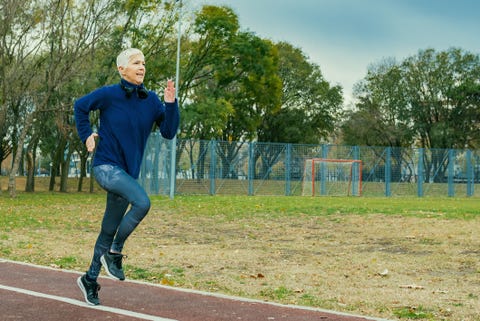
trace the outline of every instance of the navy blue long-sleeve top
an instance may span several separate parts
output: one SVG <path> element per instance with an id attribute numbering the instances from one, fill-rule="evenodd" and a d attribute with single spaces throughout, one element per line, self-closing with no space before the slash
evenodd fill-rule
<path id="1" fill-rule="evenodd" d="M 83 143 L 93 133 L 89 118 L 89 113 L 94 110 L 100 110 L 100 124 L 98 130 L 99 139 L 94 158 L 93 166 L 109 164 L 120 167 L 134 178 L 138 178 L 141 164 L 147 140 L 155 123 L 159 126 L 161 135 L 167 139 L 172 139 L 178 130 L 179 122 L 179 111 L 177 101 L 170 103 L 162 103 L 154 91 L 148 91 L 148 96 L 142 100 L 137 93 L 137 89 L 144 88 L 143 84 L 138 86 L 121 79 L 120 83 L 99 88 L 80 98 L 74 104 L 74 112 L 77 130 L 79 136 Z"/>

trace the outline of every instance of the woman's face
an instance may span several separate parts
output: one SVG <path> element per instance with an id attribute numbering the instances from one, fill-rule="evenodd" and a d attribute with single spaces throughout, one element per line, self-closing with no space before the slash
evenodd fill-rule
<path id="1" fill-rule="evenodd" d="M 118 68 L 122 76 L 122 78 L 131 83 L 138 85 L 142 84 L 145 76 L 146 71 L 145 64 L 144 55 L 137 54 L 130 57 L 130 58 L 126 67 L 120 66 Z"/>

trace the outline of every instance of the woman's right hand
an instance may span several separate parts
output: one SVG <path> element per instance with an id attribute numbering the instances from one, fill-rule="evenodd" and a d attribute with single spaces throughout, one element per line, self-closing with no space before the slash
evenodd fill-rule
<path id="1" fill-rule="evenodd" d="M 88 152 L 93 152 L 95 150 L 96 144 L 96 137 L 98 137 L 98 134 L 96 133 L 92 133 L 87 139 L 85 143 Z"/>
<path id="2" fill-rule="evenodd" d="M 175 92 L 174 81 L 170 79 L 167 82 L 167 86 L 164 91 L 164 101 L 168 103 L 172 103 L 175 102 Z"/>

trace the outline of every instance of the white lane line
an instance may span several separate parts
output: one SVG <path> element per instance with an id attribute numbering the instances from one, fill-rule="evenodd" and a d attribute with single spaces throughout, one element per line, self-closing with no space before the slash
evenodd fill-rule
<path id="1" fill-rule="evenodd" d="M 73 305 L 92 309 L 99 310 L 141 319 L 153 321 L 177 321 L 179 320 L 170 319 L 136 312 L 117 308 L 99 305 L 97 306 L 91 306 L 87 304 L 83 301 L 52 295 L 19 288 L 2 285 L 0 283 L 0 289 L 11 291 L 28 295 L 37 297 L 42 298 L 59 301 Z"/>

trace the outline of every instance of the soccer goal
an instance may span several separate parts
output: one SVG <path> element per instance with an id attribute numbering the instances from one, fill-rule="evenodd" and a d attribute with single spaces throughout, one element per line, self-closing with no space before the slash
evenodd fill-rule
<path id="1" fill-rule="evenodd" d="M 362 184 L 362 160 L 310 158 L 305 160 L 302 184 L 302 195 L 307 196 L 361 196 Z"/>

